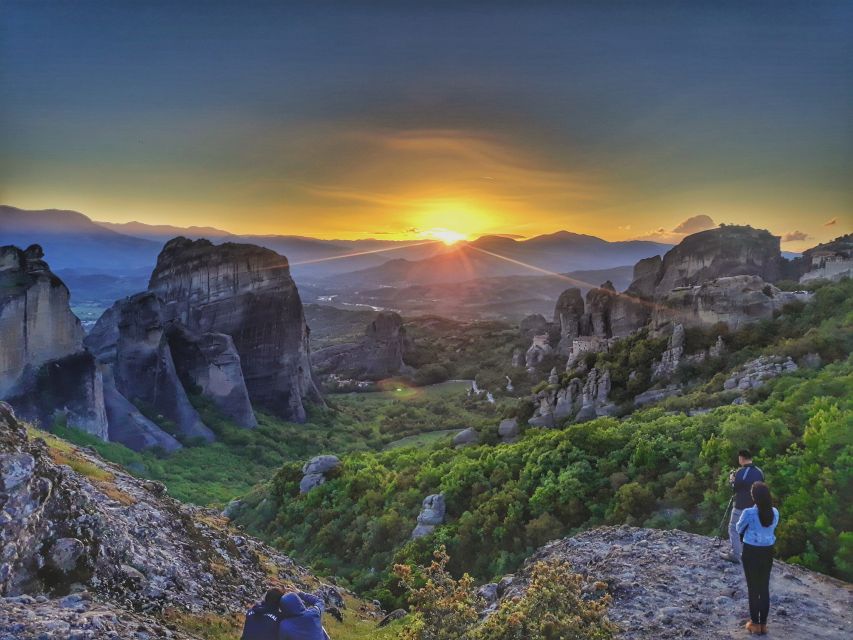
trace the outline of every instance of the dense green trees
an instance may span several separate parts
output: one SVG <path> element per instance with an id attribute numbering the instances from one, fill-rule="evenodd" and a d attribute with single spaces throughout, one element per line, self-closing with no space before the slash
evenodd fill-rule
<path id="1" fill-rule="evenodd" d="M 754 405 L 724 406 L 700 415 L 671 414 L 657 408 L 636 413 L 623 420 L 604 418 L 558 430 L 531 430 L 516 444 L 449 450 L 445 444 L 429 450 L 405 449 L 347 456 L 341 474 L 304 497 L 298 496 L 299 465 L 285 465 L 270 484 L 248 497 L 249 505 L 272 504 L 267 517 L 250 508 L 242 522 L 319 568 L 348 578 L 355 587 L 392 602 L 402 594 L 389 571 L 394 562 L 426 563 L 437 543 L 447 544 L 453 572 L 467 571 L 484 580 L 512 570 L 543 541 L 599 524 L 623 523 L 713 532 L 730 494 L 725 480 L 740 447 L 754 448 L 782 511 L 779 556 L 850 579 L 852 511 L 849 499 L 851 487 L 853 362 L 847 360 L 814 372 L 804 371 L 769 383 L 767 397 Z M 448 522 L 430 538 L 408 542 L 423 496 L 442 491 L 448 505 Z"/>

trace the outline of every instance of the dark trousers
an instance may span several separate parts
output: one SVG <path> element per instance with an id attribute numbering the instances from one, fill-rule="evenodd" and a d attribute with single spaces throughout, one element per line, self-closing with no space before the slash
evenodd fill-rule
<path id="1" fill-rule="evenodd" d="M 769 590 L 770 577 L 773 561 L 773 546 L 755 546 L 744 543 L 743 547 L 742 560 L 748 589 L 749 605 L 751 621 L 755 624 L 766 624 L 769 612 L 770 599 Z"/>

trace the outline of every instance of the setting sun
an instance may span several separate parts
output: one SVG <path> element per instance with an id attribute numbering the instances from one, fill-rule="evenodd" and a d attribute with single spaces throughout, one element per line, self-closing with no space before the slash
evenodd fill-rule
<path id="1" fill-rule="evenodd" d="M 426 238 L 438 240 L 449 246 L 461 241 L 466 240 L 468 236 L 453 230 L 442 228 L 435 228 L 424 231 L 421 235 Z"/>

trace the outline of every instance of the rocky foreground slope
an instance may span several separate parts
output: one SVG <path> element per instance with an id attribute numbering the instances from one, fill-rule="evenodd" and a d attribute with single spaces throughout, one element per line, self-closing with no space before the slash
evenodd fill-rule
<path id="1" fill-rule="evenodd" d="M 61 638 L 184 639 L 206 637 L 206 628 L 229 628 L 271 582 L 321 593 L 330 607 L 344 608 L 343 590 L 322 583 L 291 559 L 228 526 L 215 511 L 184 505 L 168 497 L 162 484 L 136 479 L 96 455 L 45 435 L 50 441 L 29 437 L 24 426 L 16 420 L 6 404 L 0 405 L 0 639 Z M 375 611 L 365 607 L 360 615 L 371 618 Z"/>
<path id="2" fill-rule="evenodd" d="M 715 640 L 747 637 L 743 625 L 749 617 L 743 569 L 722 559 L 712 539 L 676 530 L 665 531 L 628 527 L 611 527 L 598 529 L 547 544 L 531 557 L 517 577 L 501 581 L 502 598 L 513 597 L 523 591 L 533 562 L 554 560 L 569 562 L 574 570 L 588 577 L 591 584 L 600 580 L 613 597 L 608 617 L 622 629 L 618 637 L 624 640 L 682 638 Z M 790 640 L 827 640 L 853 637 L 853 585 L 802 568 L 776 561 L 771 578 L 771 605 L 768 637 Z"/>

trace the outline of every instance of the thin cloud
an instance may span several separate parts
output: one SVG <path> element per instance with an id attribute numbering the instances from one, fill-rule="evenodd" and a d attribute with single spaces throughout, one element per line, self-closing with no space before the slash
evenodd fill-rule
<path id="1" fill-rule="evenodd" d="M 688 218 L 683 221 L 672 230 L 675 233 L 690 234 L 714 228 L 717 226 L 711 217 L 701 214 Z"/>
<path id="2" fill-rule="evenodd" d="M 783 234 L 781 241 L 784 243 L 793 242 L 804 241 L 810 239 L 810 236 L 804 232 L 797 230 Z"/>
<path id="3" fill-rule="evenodd" d="M 824 223 L 824 226 L 831 226 L 836 225 L 838 220 L 837 217 L 834 217 Z"/>

